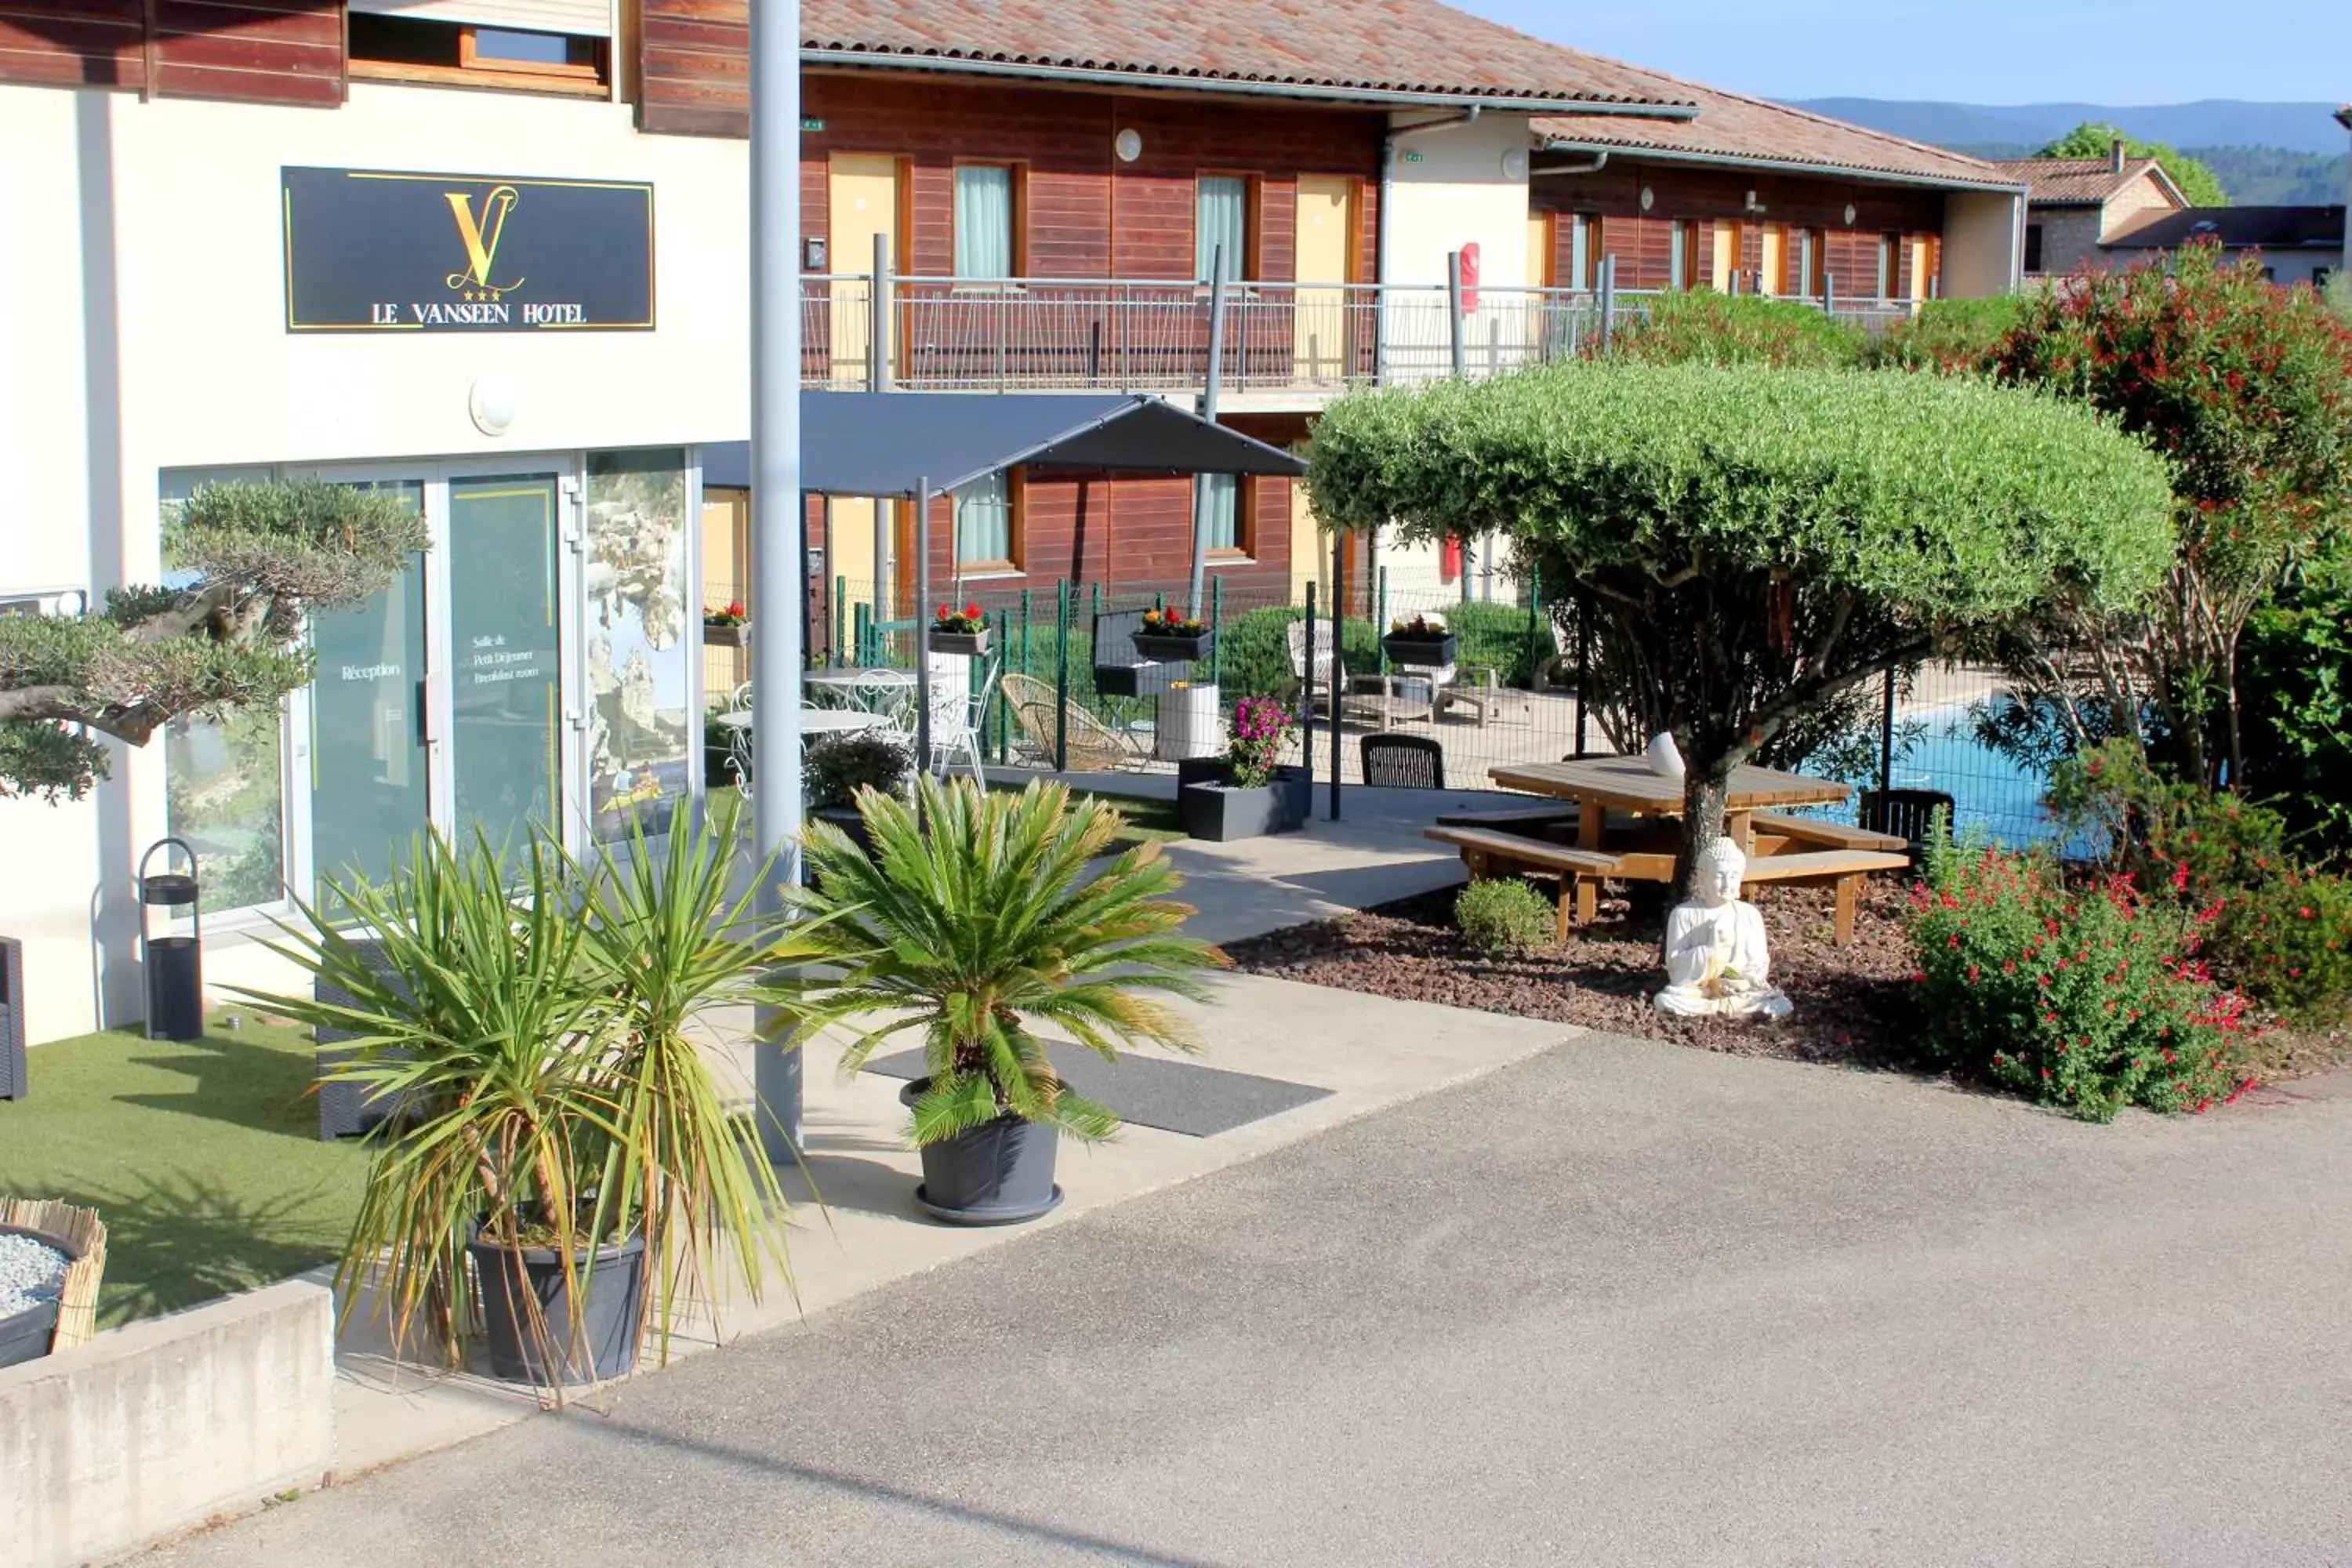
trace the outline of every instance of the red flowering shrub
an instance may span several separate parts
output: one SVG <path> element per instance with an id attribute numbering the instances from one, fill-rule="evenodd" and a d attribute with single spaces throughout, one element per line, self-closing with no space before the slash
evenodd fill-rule
<path id="1" fill-rule="evenodd" d="M 2249 990 L 2291 1022 L 2326 1026 L 2352 1018 L 2352 878 L 2290 870 L 2252 890 L 2228 896 L 2209 940 L 2216 962 Z"/>
<path id="2" fill-rule="evenodd" d="M 2146 899 L 2121 875 L 2071 887 L 2049 860 L 1947 844 L 1930 855 L 1927 881 L 1915 889 L 1906 928 L 1918 968 L 1918 993 L 1929 1040 L 1954 1064 L 2085 1120 L 2107 1121 L 2126 1104 L 2163 1112 L 2200 1111 L 2241 1090 L 2239 1048 L 2247 1033 L 2245 1000 L 2215 983 L 2196 953 L 2201 918 L 2168 900 Z"/>

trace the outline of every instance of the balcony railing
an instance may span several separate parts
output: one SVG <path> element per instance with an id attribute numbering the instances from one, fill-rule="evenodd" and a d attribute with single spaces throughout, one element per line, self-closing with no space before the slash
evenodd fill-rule
<path id="1" fill-rule="evenodd" d="M 862 390 L 882 380 L 894 390 L 1190 392 L 1203 387 L 1213 353 L 1223 393 L 1318 398 L 1360 385 L 1416 383 L 1453 374 L 1457 351 L 1455 317 L 1445 285 L 1274 283 L 1228 284 L 1222 336 L 1213 331 L 1211 289 L 1188 280 L 889 278 L 877 302 L 870 275 L 806 276 L 803 285 L 803 377 L 808 385 Z M 1574 356 L 1612 322 L 1645 311 L 1651 293 L 1482 288 L 1465 297 L 1458 323 L 1460 369 L 1473 377 Z M 1909 300 L 1834 300 L 1832 313 L 1874 331 L 1913 309 Z"/>

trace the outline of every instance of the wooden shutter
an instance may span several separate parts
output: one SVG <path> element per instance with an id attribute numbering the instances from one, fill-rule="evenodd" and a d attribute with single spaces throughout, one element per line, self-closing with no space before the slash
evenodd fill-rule
<path id="1" fill-rule="evenodd" d="M 749 133 L 749 0 L 640 0 L 638 126 L 647 132 L 744 137 Z"/>

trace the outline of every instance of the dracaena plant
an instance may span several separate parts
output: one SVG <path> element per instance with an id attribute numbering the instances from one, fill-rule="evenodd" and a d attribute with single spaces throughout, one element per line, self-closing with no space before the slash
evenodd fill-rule
<path id="1" fill-rule="evenodd" d="M 811 824 L 804 847 L 820 889 L 800 895 L 805 911 L 819 918 L 808 943 L 840 968 L 838 986 L 812 1004 L 815 1017 L 857 1029 L 842 1058 L 842 1072 L 854 1075 L 880 1043 L 905 1026 L 919 1031 L 929 1085 L 914 1105 L 909 1134 L 919 1146 L 945 1140 L 1008 1114 L 1051 1125 L 1079 1141 L 1098 1141 L 1117 1131 L 1116 1115 L 1063 1084 L 1034 1027 L 1049 1025 L 1108 1059 L 1138 1041 L 1190 1051 L 1197 1045 L 1181 1016 L 1157 999 L 1163 995 L 1205 999 L 1195 974 L 1224 963 L 1217 950 L 1180 931 L 1192 910 L 1172 899 L 1182 880 L 1153 842 L 1095 866 L 1123 822 L 1116 809 L 1040 782 L 1015 795 L 922 778 L 913 805 L 866 790 L 857 799 L 874 844 L 871 854 L 827 823 Z"/>
<path id="2" fill-rule="evenodd" d="M 397 1345 L 431 1342 L 453 1363 L 463 1350 L 466 1244 L 477 1232 L 519 1269 L 525 1248 L 551 1249 L 575 1298 L 586 1289 L 597 1245 L 642 1235 L 654 1283 L 646 1324 L 666 1351 L 682 1284 L 714 1280 L 726 1250 L 755 1300 L 771 1264 L 786 1271 L 785 1206 L 773 1173 L 739 1121 L 733 1095 L 695 1038 L 714 1010 L 765 1001 L 792 1008 L 798 993 L 771 977 L 777 967 L 806 957 L 799 931 L 761 920 L 730 889 L 730 850 L 719 834 L 680 824 L 660 847 L 638 839 L 625 858 L 603 849 L 585 865 L 541 831 L 519 853 L 501 855 L 479 835 L 461 847 L 436 834 L 415 841 L 406 864 L 388 879 L 331 880 L 332 919 L 306 905 L 270 947 L 317 980 L 312 995 L 247 993 L 296 1021 L 349 1036 L 349 1056 L 324 1070 L 392 1109 L 366 1136 L 372 1165 L 336 1282 L 347 1314 L 368 1285 Z M 549 1344 L 542 1364 L 561 1364 L 566 1348 Z"/>

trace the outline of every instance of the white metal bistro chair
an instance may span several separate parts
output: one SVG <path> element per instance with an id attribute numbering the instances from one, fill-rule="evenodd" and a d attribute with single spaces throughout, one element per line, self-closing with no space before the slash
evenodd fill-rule
<path id="1" fill-rule="evenodd" d="M 929 733 L 930 756 L 926 763 L 927 770 L 943 782 L 961 757 L 974 780 L 985 787 L 983 763 L 983 727 L 1002 667 L 992 660 L 977 693 L 971 692 L 961 673 L 963 660 L 956 659 L 958 676 L 942 681 L 935 671 L 930 692 Z"/>

